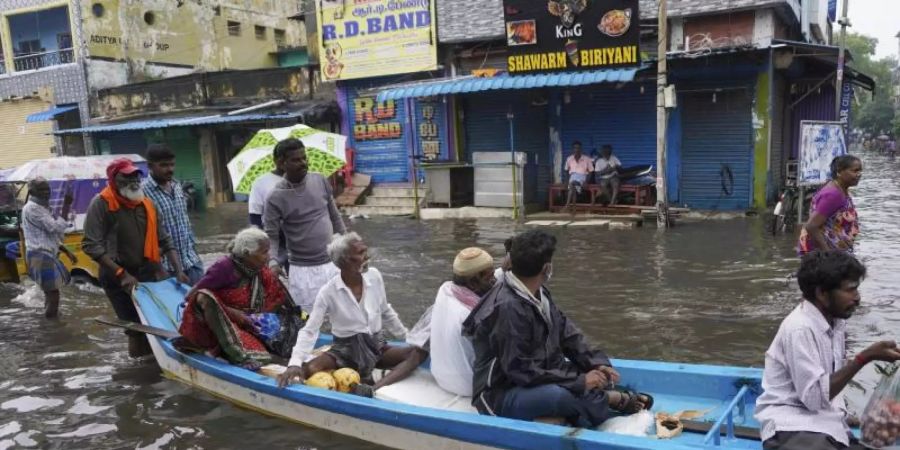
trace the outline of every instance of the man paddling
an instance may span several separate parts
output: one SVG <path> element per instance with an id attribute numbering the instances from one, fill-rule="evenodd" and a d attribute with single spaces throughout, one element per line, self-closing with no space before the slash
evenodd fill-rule
<path id="1" fill-rule="evenodd" d="M 187 284 L 189 280 L 182 269 L 182 264 L 172 240 L 165 227 L 159 222 L 161 215 L 151 200 L 144 196 L 141 184 L 141 171 L 129 159 L 121 158 L 111 162 L 107 169 L 108 185 L 89 205 L 84 224 L 83 251 L 100 264 L 99 275 L 100 283 L 119 318 L 126 321 L 139 323 L 140 319 L 131 297 L 131 292 L 139 282 L 156 281 L 170 277 L 161 264 L 163 252 L 174 271 L 178 280 Z M 145 335 L 128 330 L 129 356 L 140 357 L 152 353 Z"/>
<path id="2" fill-rule="evenodd" d="M 840 251 L 809 252 L 803 258 L 796 277 L 804 298 L 784 320 L 765 356 L 765 366 L 762 385 L 765 392 L 758 398 L 755 416 L 761 426 L 760 433 L 764 449 L 795 450 L 820 449 L 825 450 L 864 449 L 852 435 L 846 421 L 846 413 L 835 399 L 838 395 L 864 366 L 873 361 L 891 362 L 900 360 L 900 351 L 894 341 L 876 342 L 851 359 L 846 359 L 846 320 L 850 318 L 860 303 L 859 285 L 866 273 L 865 267 L 850 254 Z"/>

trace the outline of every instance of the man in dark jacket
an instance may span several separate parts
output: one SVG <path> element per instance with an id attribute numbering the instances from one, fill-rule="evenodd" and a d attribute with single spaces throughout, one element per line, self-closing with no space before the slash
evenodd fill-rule
<path id="1" fill-rule="evenodd" d="M 596 427 L 608 418 L 612 408 L 630 414 L 652 406 L 652 398 L 646 394 L 612 390 L 620 378 L 603 351 L 589 349 L 582 334 L 556 306 L 544 284 L 552 276 L 552 259 L 557 239 L 543 231 L 531 230 L 514 237 L 509 253 L 511 269 L 485 296 L 463 324 L 463 334 L 472 338 L 476 357 L 474 368 L 473 404 L 481 413 L 525 420 L 540 418 L 563 418 L 571 425 L 581 427 Z"/>

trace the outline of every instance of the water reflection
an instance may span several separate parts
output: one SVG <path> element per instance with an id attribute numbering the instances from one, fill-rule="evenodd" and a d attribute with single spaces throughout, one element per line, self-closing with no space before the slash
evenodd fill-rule
<path id="1" fill-rule="evenodd" d="M 692 222 L 659 234 L 656 229 L 614 230 L 587 227 L 549 228 L 560 240 L 551 287 L 555 299 L 591 339 L 615 357 L 759 366 L 781 319 L 794 307 L 799 296 L 790 274 L 797 268 L 793 236 L 772 237 L 761 218 Z M 228 448 L 252 438 L 258 447 L 373 448 L 367 444 L 248 412 L 184 385 L 162 378 L 156 365 L 129 360 L 121 332 L 94 323 L 93 317 L 112 314 L 101 291 L 95 288 L 65 289 L 61 322 L 47 322 L 40 317 L 42 300 L 37 290 L 0 284 L 0 407 L 0 450 L 12 447 L 69 448 Z M 503 220 L 419 222 L 407 219 L 356 220 L 350 225 L 370 242 L 375 264 L 385 275 L 389 299 L 410 327 L 433 300 L 437 287 L 450 276 L 453 257 L 459 249 L 476 244 L 500 258 L 505 237 L 526 227 Z M 871 271 L 862 288 L 864 304 L 850 323 L 851 347 L 855 351 L 877 339 L 896 338 L 898 320 L 896 271 L 900 264 L 900 241 L 894 228 L 900 216 L 900 187 L 897 180 L 898 163 L 870 155 L 864 178 L 855 195 L 862 223 L 858 252 Z M 194 218 L 200 240 L 199 250 L 207 264 L 220 256 L 230 236 L 246 224 L 244 205 L 226 205 Z M 876 378 L 870 369 L 861 376 L 863 388 L 871 388 Z M 850 405 L 857 405 L 865 398 L 858 390 L 850 394 Z"/>

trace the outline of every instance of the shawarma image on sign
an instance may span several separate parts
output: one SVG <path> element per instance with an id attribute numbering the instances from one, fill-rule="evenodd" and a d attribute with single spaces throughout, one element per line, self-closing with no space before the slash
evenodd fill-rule
<path id="1" fill-rule="evenodd" d="M 537 43 L 537 39 L 536 24 L 535 20 L 521 20 L 521 21 L 506 22 L 507 34 L 507 42 L 508 46 L 532 45 Z"/>

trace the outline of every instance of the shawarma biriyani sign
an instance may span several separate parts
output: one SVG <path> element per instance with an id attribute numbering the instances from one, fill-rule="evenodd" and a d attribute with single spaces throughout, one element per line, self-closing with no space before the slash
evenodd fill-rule
<path id="1" fill-rule="evenodd" d="M 570 71 L 633 66 L 640 64 L 639 42 L 640 38 L 638 0 L 503 0 L 508 51 L 508 72 L 513 75 L 546 72 Z"/>

